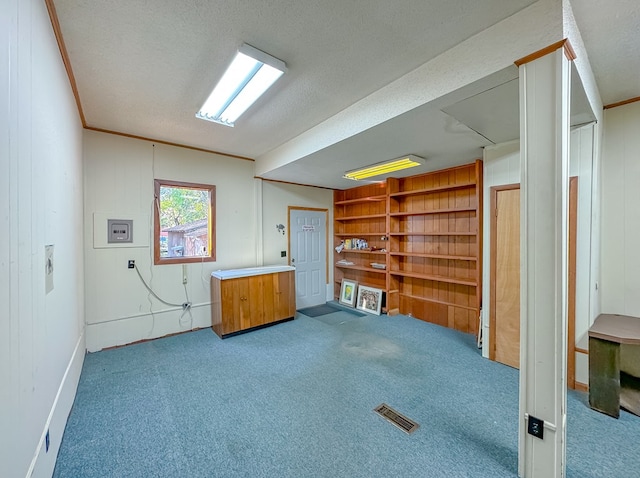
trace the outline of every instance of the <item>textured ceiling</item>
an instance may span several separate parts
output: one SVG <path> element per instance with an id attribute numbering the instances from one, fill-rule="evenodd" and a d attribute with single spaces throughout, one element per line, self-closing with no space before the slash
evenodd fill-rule
<path id="1" fill-rule="evenodd" d="M 410 0 L 399 3 L 377 0 L 325 0 L 321 2 L 282 0 L 54 0 L 87 126 L 253 158 L 258 158 L 288 142 L 485 29 L 537 2 L 533 0 Z M 456 105 L 460 98 L 447 104 L 429 104 L 341 141 L 263 176 L 273 179 L 338 188 L 353 186 L 340 178 L 342 171 L 370 163 L 373 155 L 413 153 L 430 156 L 429 169 L 479 157 L 483 146 L 513 135 L 501 126 L 512 122 L 517 106 L 513 101 L 514 71 L 509 71 L 487 94 Z M 640 28 L 637 0 L 572 0 L 573 7 L 604 104 L 640 96 L 640 56 L 636 53 Z M 286 62 L 288 72 L 231 128 L 195 119 L 195 114 L 241 44 L 246 42 Z M 478 114 L 488 104 L 500 103 L 504 97 L 504 116 L 493 110 L 489 116 Z"/>
<path id="2" fill-rule="evenodd" d="M 177 142 L 255 158 L 294 137 L 464 40 L 531 4 L 533 0 L 448 0 L 420 0 L 404 2 L 401 7 L 395 2 L 364 0 L 327 0 L 320 2 L 233 0 L 214 1 L 204 0 L 54 0 L 88 126 Z M 288 73 L 231 128 L 197 120 L 194 116 L 238 48 L 244 41 L 284 61 L 288 68 Z"/>
<path id="3" fill-rule="evenodd" d="M 640 96 L 640 0 L 572 0 L 571 4 L 577 24 L 580 29 L 604 106 Z"/>

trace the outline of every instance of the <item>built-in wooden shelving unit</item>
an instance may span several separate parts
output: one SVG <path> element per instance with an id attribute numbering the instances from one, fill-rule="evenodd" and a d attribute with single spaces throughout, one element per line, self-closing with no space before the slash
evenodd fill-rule
<path id="1" fill-rule="evenodd" d="M 376 183 L 346 190 L 334 191 L 334 247 L 345 243 L 351 247 L 345 247 L 340 253 L 334 252 L 335 264 L 334 277 L 335 281 L 334 294 L 337 300 L 339 295 L 342 279 L 356 280 L 359 284 L 377 288 L 387 291 L 387 270 L 388 266 L 387 245 L 388 232 L 387 227 L 388 214 L 386 209 L 388 198 L 385 184 Z M 362 249 L 355 248 L 354 240 L 366 241 L 366 248 Z M 371 263 L 385 264 L 385 269 L 372 268 Z M 338 261 L 347 261 L 353 264 L 342 264 Z"/>
<path id="2" fill-rule="evenodd" d="M 355 280 L 361 284 L 384 289 L 386 297 L 385 311 L 390 314 L 402 313 L 469 333 L 477 333 L 481 303 L 482 197 L 482 161 L 478 161 L 467 165 L 407 178 L 389 178 L 385 184 L 370 185 L 334 192 L 335 247 L 347 239 L 362 238 L 376 251 L 345 250 L 335 254 L 335 262 L 342 260 L 353 264 L 335 264 L 335 297 L 339 296 L 340 284 L 343 278 Z M 385 263 L 385 270 L 371 268 L 370 262 Z"/>

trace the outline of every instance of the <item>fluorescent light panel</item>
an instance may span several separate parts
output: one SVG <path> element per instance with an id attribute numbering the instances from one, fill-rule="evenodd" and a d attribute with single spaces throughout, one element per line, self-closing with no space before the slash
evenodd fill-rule
<path id="1" fill-rule="evenodd" d="M 235 121 L 286 71 L 285 63 L 247 44 L 243 44 L 238 51 L 232 62 L 201 108 L 196 114 L 196 117 L 228 126 L 234 126 Z"/>
<path id="2" fill-rule="evenodd" d="M 405 169 L 418 166 L 424 164 L 424 159 L 414 155 L 408 155 L 396 159 L 379 163 L 345 173 L 344 178 L 348 179 L 357 180 L 378 176 Z"/>

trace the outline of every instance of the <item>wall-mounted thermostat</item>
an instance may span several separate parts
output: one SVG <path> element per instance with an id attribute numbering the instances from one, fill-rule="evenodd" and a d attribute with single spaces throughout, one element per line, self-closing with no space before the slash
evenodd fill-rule
<path id="1" fill-rule="evenodd" d="M 132 232 L 133 220 L 107 219 L 108 243 L 133 243 L 133 236 Z"/>

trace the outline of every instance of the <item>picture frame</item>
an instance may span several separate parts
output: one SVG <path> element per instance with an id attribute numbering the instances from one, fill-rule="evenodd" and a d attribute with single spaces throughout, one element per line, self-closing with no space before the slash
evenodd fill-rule
<path id="1" fill-rule="evenodd" d="M 372 314 L 379 315 L 381 314 L 382 297 L 383 290 L 366 286 L 359 286 L 358 291 L 356 309 Z"/>
<path id="2" fill-rule="evenodd" d="M 339 299 L 339 303 L 350 307 L 354 307 L 356 302 L 358 285 L 358 282 L 346 279 L 342 279 L 341 287 Z"/>

